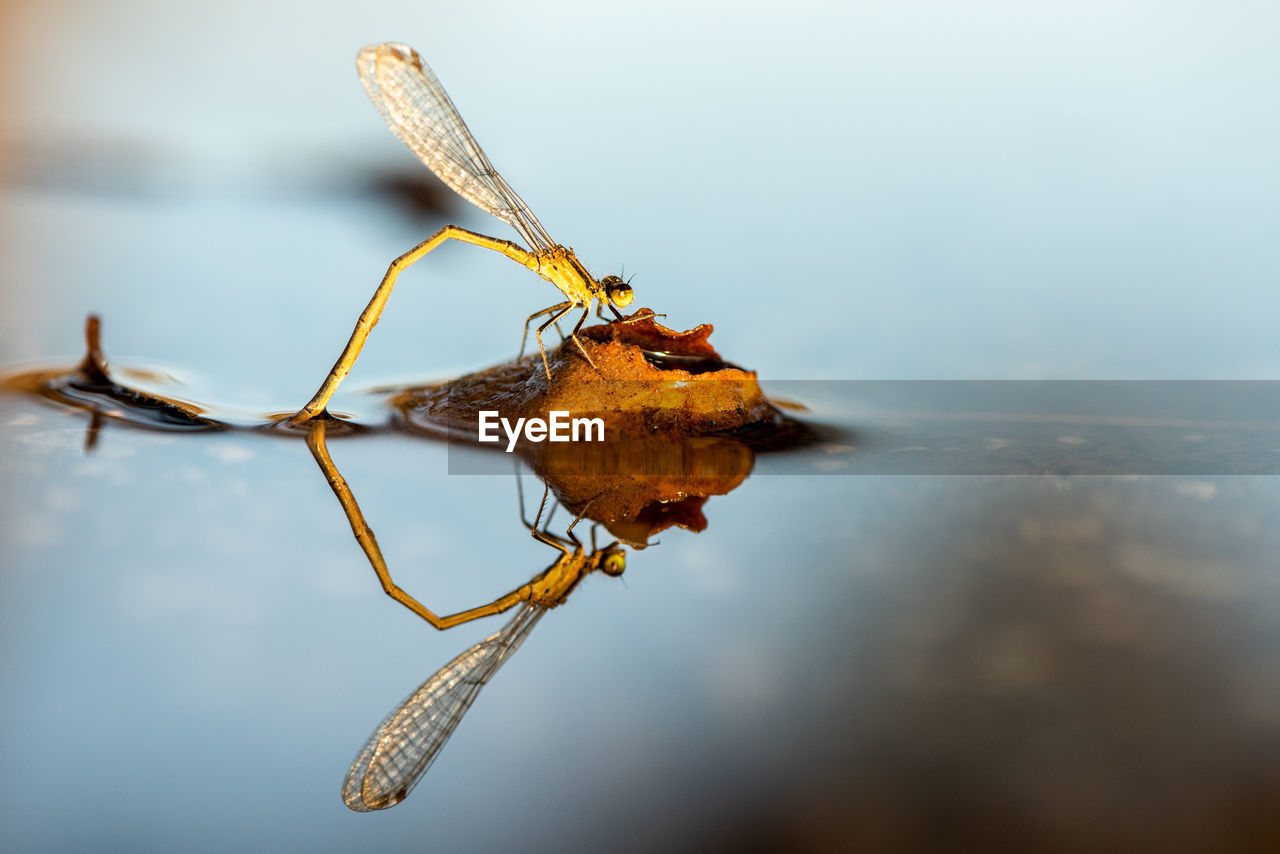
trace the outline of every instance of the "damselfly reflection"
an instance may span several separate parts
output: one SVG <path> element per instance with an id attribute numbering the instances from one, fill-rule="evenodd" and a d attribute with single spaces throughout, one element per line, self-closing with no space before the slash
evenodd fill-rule
<path id="1" fill-rule="evenodd" d="M 529 247 L 448 225 L 410 251 L 394 260 L 359 320 L 344 351 L 311 401 L 292 418 L 298 424 L 322 412 L 335 390 L 348 373 L 382 312 L 399 273 L 448 240 L 456 240 L 496 251 L 534 271 L 561 291 L 566 299 L 527 318 L 521 350 L 522 354 L 531 321 L 550 314 L 535 332 L 548 380 L 551 376 L 541 333 L 574 308 L 584 309 L 570 335 L 587 361 L 592 361 L 576 336 L 596 300 L 597 315 L 606 304 L 620 320 L 619 308 L 632 301 L 631 286 L 615 275 L 596 280 L 578 260 L 572 249 L 555 243 L 521 198 L 494 169 L 433 72 L 410 46 L 394 43 L 366 46 L 357 56 L 358 74 L 368 95 L 393 132 L 450 188 L 483 210 L 511 225 Z"/>
<path id="2" fill-rule="evenodd" d="M 523 497 L 521 492 L 521 518 L 535 539 L 560 549 L 563 553 L 560 559 L 536 578 L 489 603 L 450 615 L 440 616 L 397 585 L 393 580 L 381 550 L 349 486 L 337 469 L 328 451 L 326 439 L 328 419 L 317 419 L 310 423 L 307 438 L 308 446 L 343 508 L 353 532 L 387 594 L 436 628 L 443 630 L 469 621 L 503 612 L 522 602 L 551 608 L 561 602 L 584 575 L 601 568 L 609 575 L 620 575 L 625 565 L 624 551 L 616 542 L 596 550 L 594 525 L 592 531 L 592 551 L 588 555 L 572 530 L 589 508 L 584 507 L 566 533 L 568 540 L 528 524 L 524 518 Z M 545 491 L 543 501 L 539 508 L 539 520 L 548 496 Z"/>
<path id="3" fill-rule="evenodd" d="M 547 610 L 562 603 L 586 574 L 600 570 L 611 576 L 620 576 L 625 568 L 625 552 L 616 541 L 598 548 L 595 541 L 595 524 L 591 529 L 591 548 L 589 552 L 572 530 L 582 518 L 581 512 L 568 527 L 563 538 L 540 526 L 549 490 L 545 488 L 534 523 L 526 521 L 521 491 L 521 519 L 534 538 L 562 552 L 552 565 L 530 582 L 494 603 L 511 602 L 498 610 L 523 602 L 505 627 L 469 648 L 433 675 L 386 717 L 369 738 L 348 771 L 341 794 L 346 805 L 357 812 L 384 809 L 402 801 L 423 776 L 482 689 L 519 646 Z"/>

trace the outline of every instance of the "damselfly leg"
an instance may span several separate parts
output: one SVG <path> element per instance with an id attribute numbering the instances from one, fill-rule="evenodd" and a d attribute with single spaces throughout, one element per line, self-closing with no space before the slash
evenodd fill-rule
<path id="1" fill-rule="evenodd" d="M 308 403 L 290 419 L 292 423 L 302 423 L 323 412 L 335 391 L 351 370 L 368 337 L 381 315 L 398 277 L 403 271 L 447 240 L 456 240 L 496 251 L 524 264 L 531 255 L 513 242 L 490 237 L 450 225 L 444 227 L 418 246 L 397 258 L 392 262 L 377 289 L 359 318 L 347 344 L 319 389 Z"/>

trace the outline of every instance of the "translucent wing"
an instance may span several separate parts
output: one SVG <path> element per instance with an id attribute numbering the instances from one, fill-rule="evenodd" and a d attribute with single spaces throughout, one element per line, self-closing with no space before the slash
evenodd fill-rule
<path id="1" fill-rule="evenodd" d="M 505 627 L 462 653 L 430 678 L 385 718 L 363 747 L 347 773 L 342 792 L 345 804 L 355 811 L 369 811 L 391 807 L 403 800 L 422 777 L 483 687 L 511 654 L 516 650 L 545 611 L 541 606 L 525 603 Z"/>
<path id="2" fill-rule="evenodd" d="M 371 100 L 393 132 L 442 180 L 461 196 L 487 212 L 511 224 L 533 250 L 550 249 L 555 244 L 524 202 L 494 169 L 472 135 L 440 83 L 415 50 L 405 44 L 387 43 L 367 46 L 358 53 L 357 62 L 360 79 Z"/>

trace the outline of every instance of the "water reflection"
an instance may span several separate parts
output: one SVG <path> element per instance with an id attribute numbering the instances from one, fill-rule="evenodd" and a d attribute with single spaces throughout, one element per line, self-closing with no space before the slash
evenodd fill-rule
<path id="1" fill-rule="evenodd" d="M 548 527 L 539 528 L 550 489 L 548 484 L 533 525 L 525 521 L 521 496 L 521 518 L 535 539 L 561 550 L 563 554 L 557 562 L 528 583 L 488 603 L 447 616 L 438 615 L 395 583 L 377 541 L 360 508 L 354 494 L 334 463 L 327 447 L 326 434 L 330 423 L 324 419 L 314 419 L 308 423 L 307 444 L 343 508 L 354 535 L 369 560 L 385 593 L 436 628 L 442 630 L 476 619 L 502 613 L 522 602 L 545 608 L 561 604 L 582 577 L 598 569 L 610 575 L 620 575 L 625 564 L 622 551 L 616 541 L 600 549 L 595 547 L 595 526 L 591 532 L 592 550 L 587 554 L 572 528 L 588 514 L 595 502 L 594 497 L 583 504 L 563 537 L 553 534 Z M 607 493 L 606 475 L 596 475 L 601 497 Z"/>
<path id="2" fill-rule="evenodd" d="M 596 541 L 596 524 L 590 528 L 590 552 L 574 532 L 586 509 L 575 517 L 561 537 L 550 530 L 551 513 L 543 523 L 548 492 L 545 488 L 534 522 L 527 522 L 521 490 L 521 521 L 535 539 L 561 552 L 558 558 L 531 581 L 492 602 L 440 619 L 391 584 L 372 534 L 362 540 L 360 530 L 368 531 L 352 497 L 324 452 L 324 424 L 317 424 L 308 441 L 340 499 L 387 592 L 439 629 L 520 607 L 504 628 L 472 646 L 434 674 L 385 718 L 368 740 L 347 773 L 342 792 L 345 804 L 356 812 L 383 809 L 401 802 L 426 772 L 483 687 L 521 644 L 546 611 L 564 603 L 583 578 L 597 570 L 616 578 L 625 571 L 625 550 L 615 541 L 600 547 Z"/>
<path id="3" fill-rule="evenodd" d="M 176 433 L 243 430 L 302 438 L 339 502 L 354 535 L 386 594 L 439 631 L 514 610 L 506 625 L 458 655 L 428 679 L 387 716 L 369 738 L 348 771 L 341 793 L 346 805 L 356 811 L 381 810 L 401 802 L 425 774 L 478 695 L 547 611 L 564 603 L 585 577 L 598 571 L 614 578 L 624 574 L 627 548 L 643 549 L 656 544 L 653 537 L 674 525 L 699 532 L 708 526 L 702 509 L 710 497 L 738 489 L 754 469 L 755 453 L 750 443 L 730 436 L 627 436 L 600 443 L 520 444 L 515 477 L 520 521 L 534 539 L 559 552 L 553 562 L 527 582 L 486 603 L 441 616 L 398 584 L 352 489 L 334 461 L 327 439 L 380 432 L 410 433 L 437 442 L 446 436 L 422 417 L 419 388 L 389 390 L 393 418 L 386 426 L 361 424 L 326 413 L 294 426 L 286 414 L 241 424 L 215 417 L 203 405 L 136 388 L 118 378 L 132 372 L 111 370 L 102 347 L 100 318 L 90 315 L 85 327 L 86 356 L 71 369 L 41 370 L 9 375 L 3 386 L 90 415 L 84 449 L 93 451 L 102 428 L 109 423 Z M 528 521 L 519 464 L 526 464 L 544 485 L 534 520 Z M 559 507 L 574 516 L 561 533 L 552 527 Z M 575 530 L 582 522 L 589 523 L 586 543 Z M 598 532 L 602 527 L 615 538 L 601 545 Z M 796 439 L 794 423 L 785 435 Z"/>

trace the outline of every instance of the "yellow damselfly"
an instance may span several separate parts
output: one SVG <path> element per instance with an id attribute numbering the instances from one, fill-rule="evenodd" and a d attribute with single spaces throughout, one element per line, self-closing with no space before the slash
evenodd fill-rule
<path id="1" fill-rule="evenodd" d="M 358 321 L 347 346 L 310 402 L 291 419 L 298 424 L 322 412 L 336 389 L 349 372 L 384 307 L 399 273 L 448 240 L 456 240 L 497 251 L 534 271 L 561 291 L 566 299 L 527 318 L 521 352 L 531 321 L 550 314 L 535 333 L 548 379 L 551 375 L 541 333 L 574 308 L 584 308 L 570 335 L 585 359 L 592 362 L 576 335 L 596 301 L 597 314 L 606 304 L 620 320 L 617 307 L 626 307 L 632 300 L 631 287 L 618 276 L 592 277 L 570 248 L 554 242 L 523 200 L 494 169 L 433 72 L 413 48 L 396 42 L 362 48 L 357 57 L 358 74 L 368 95 L 392 131 L 450 188 L 483 210 L 511 225 L 528 246 L 448 225 L 411 250 L 394 260 Z"/>

